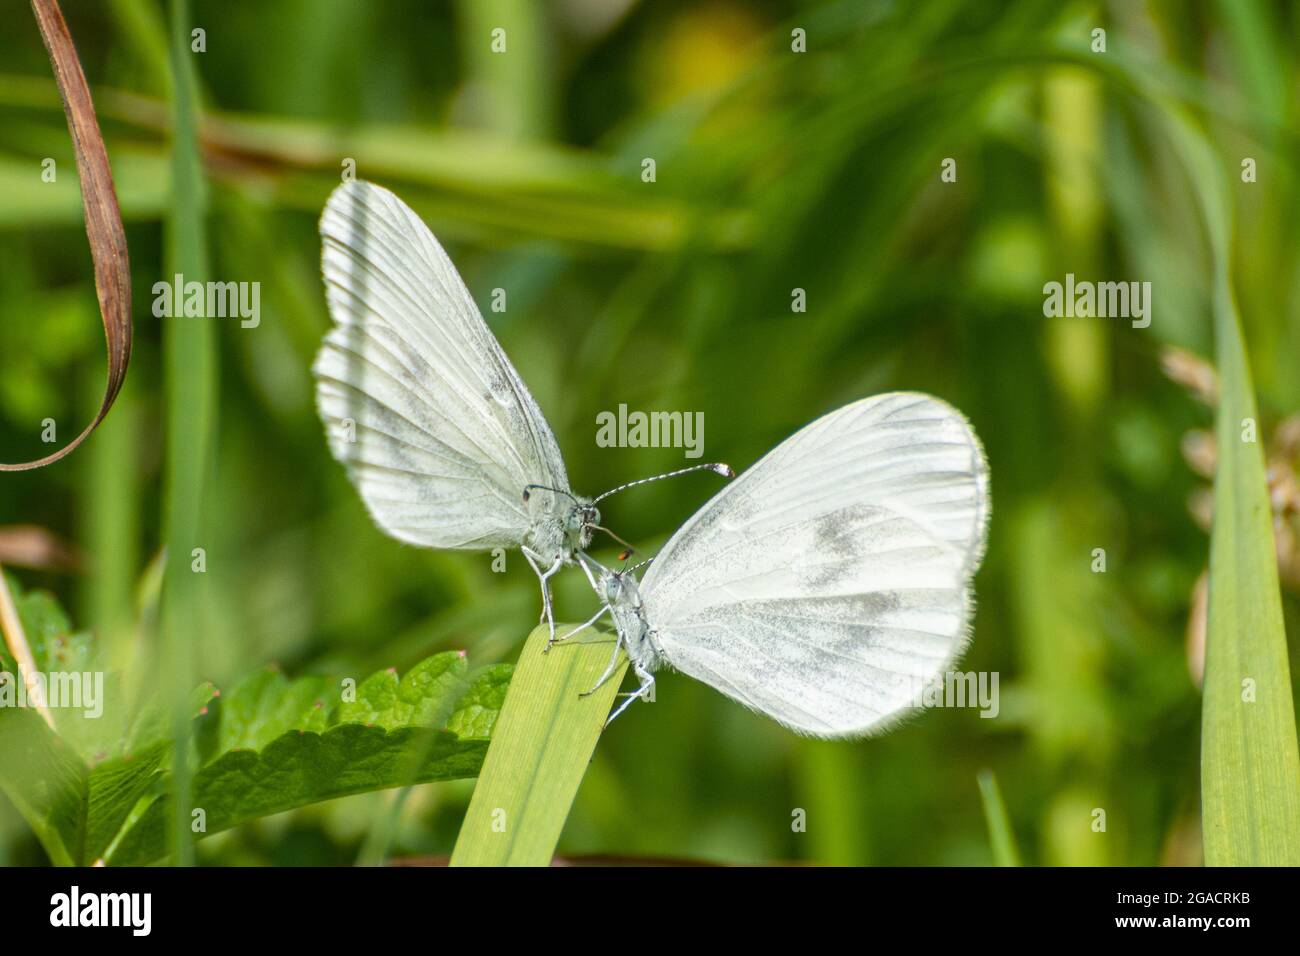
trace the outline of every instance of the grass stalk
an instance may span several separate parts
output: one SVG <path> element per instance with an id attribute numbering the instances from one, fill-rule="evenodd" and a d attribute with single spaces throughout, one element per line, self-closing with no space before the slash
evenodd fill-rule
<path id="1" fill-rule="evenodd" d="M 197 572 L 195 549 L 204 548 L 203 494 L 211 464 L 210 453 L 215 413 L 215 336 L 209 319 L 164 318 L 165 417 L 166 437 L 164 508 L 166 555 L 162 600 L 162 631 L 164 688 L 168 695 L 173 729 L 172 777 L 175 798 L 172 802 L 171 843 L 177 864 L 193 863 L 191 832 L 191 782 L 188 763 L 190 736 L 187 696 L 195 680 L 195 649 L 202 644 L 202 585 L 206 575 Z M 197 143 L 197 108 L 194 95 L 189 9 L 187 0 L 173 0 L 170 7 L 173 104 L 172 199 L 167 218 L 165 256 L 167 276 L 182 275 L 186 282 L 207 279 L 207 258 L 204 228 L 206 199 Z"/>
<path id="2" fill-rule="evenodd" d="M 994 858 L 995 865 L 1002 867 L 1017 867 L 1022 865 L 1010 821 L 995 775 L 989 770 L 983 770 L 977 775 L 977 779 Z"/>

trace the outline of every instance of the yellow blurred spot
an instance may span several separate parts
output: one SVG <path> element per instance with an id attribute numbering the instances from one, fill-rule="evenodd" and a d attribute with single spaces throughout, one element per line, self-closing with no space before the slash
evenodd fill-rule
<path id="1" fill-rule="evenodd" d="M 647 99 L 659 107 L 693 93 L 720 88 L 737 78 L 757 59 L 764 26 L 749 12 L 729 4 L 712 4 L 684 12 L 669 24 L 651 53 Z"/>

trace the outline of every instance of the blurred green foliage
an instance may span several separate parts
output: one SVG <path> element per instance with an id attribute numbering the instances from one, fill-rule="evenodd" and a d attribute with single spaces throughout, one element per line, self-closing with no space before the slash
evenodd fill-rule
<path id="1" fill-rule="evenodd" d="M 956 864 L 993 862 L 976 774 L 993 769 L 1024 861 L 1054 864 L 1197 862 L 1199 699 L 1187 618 L 1207 544 L 1186 503 L 1201 482 L 1180 459 L 1181 437 L 1211 416 L 1159 372 L 1162 345 L 1211 354 L 1206 247 L 1191 191 L 1142 89 L 1155 89 L 1194 110 L 1237 187 L 1236 282 L 1265 428 L 1300 409 L 1296 127 L 1300 8 L 1261 0 L 1127 3 L 643 2 L 192 0 L 192 23 L 206 31 L 206 52 L 192 54 L 202 104 L 210 275 L 261 284 L 261 323 L 153 318 L 151 285 L 167 276 L 163 223 L 171 208 L 166 16 L 154 0 L 66 6 L 108 140 L 130 239 L 138 343 L 125 395 L 86 449 L 47 470 L 3 477 L 0 524 L 43 524 L 85 548 L 94 566 L 81 578 L 26 571 L 25 585 L 51 587 L 121 660 L 155 640 L 149 566 L 160 548 L 164 405 L 164 321 L 214 321 L 219 358 L 218 418 L 203 516 L 207 565 L 196 673 L 222 684 L 273 660 L 292 673 L 362 673 L 467 646 L 477 662 L 512 661 L 537 612 L 536 582 L 521 560 L 495 575 L 490 556 L 415 551 L 381 536 L 328 453 L 313 407 L 309 365 L 326 323 L 314 222 L 346 159 L 414 205 L 442 240 L 557 434 L 575 487 L 588 493 L 684 464 L 681 450 L 597 448 L 595 414 L 618 407 L 704 412 L 706 455 L 742 469 L 804 422 L 860 396 L 898 387 L 931 391 L 965 410 L 987 446 L 995 511 L 967 668 L 1001 673 L 1001 713 L 989 720 L 970 709 L 927 711 L 878 740 L 835 744 L 798 739 L 687 678 L 663 675 L 655 706 L 634 706 L 599 742 L 560 851 L 747 861 Z M 70 438 L 100 395 L 103 361 L 71 148 L 37 29 L 16 16 L 0 45 L 0 453 L 9 462 L 38 456 L 43 418 Z M 200 861 L 244 864 L 349 862 L 395 806 L 392 855 L 447 854 L 469 797 L 468 783 L 352 798 L 284 815 L 205 841 Z M 1155 308 L 1149 330 L 1117 320 L 1042 317 L 1042 286 L 1070 272 L 1082 278 L 1151 281 Z M 610 501 L 608 524 L 650 552 L 713 491 L 704 477 L 652 485 Z M 0 803 L 0 862 L 42 859 L 11 807 Z M 592 598 L 576 572 L 559 589 L 563 617 L 585 618 Z M 1242 184 L 1234 172 L 1248 155 L 1258 162 L 1258 182 Z M 505 27 L 508 53 L 492 55 L 490 30 Z M 507 312 L 488 309 L 493 288 L 507 289 Z M 957 182 L 939 180 L 945 157 L 957 159 Z M 57 161 L 57 183 L 41 182 L 43 158 Z M 793 29 L 806 30 L 808 53 L 791 52 Z M 641 182 L 642 158 L 656 159 L 656 182 Z M 1091 51 L 1095 27 L 1107 30 L 1106 53 Z M 806 290 L 807 312 L 791 311 L 793 289 Z"/>

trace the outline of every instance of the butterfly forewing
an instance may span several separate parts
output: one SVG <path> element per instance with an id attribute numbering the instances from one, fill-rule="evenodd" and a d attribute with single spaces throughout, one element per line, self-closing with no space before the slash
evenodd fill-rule
<path id="1" fill-rule="evenodd" d="M 429 230 L 399 198 L 376 185 L 358 181 L 341 185 L 330 197 L 321 220 L 322 266 L 333 325 L 315 362 L 318 404 L 334 456 L 343 462 L 377 524 L 394 537 L 420 546 L 475 549 L 518 546 L 533 522 L 531 510 L 553 504 L 553 496 L 530 505 L 523 500 L 524 485 L 536 483 L 567 489 L 567 478 L 555 439 L 543 415 L 487 326 L 456 270 Z"/>

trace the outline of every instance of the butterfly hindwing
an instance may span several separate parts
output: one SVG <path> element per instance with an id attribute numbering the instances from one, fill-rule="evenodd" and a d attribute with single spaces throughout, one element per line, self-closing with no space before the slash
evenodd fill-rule
<path id="1" fill-rule="evenodd" d="M 641 582 L 647 620 L 666 662 L 798 731 L 819 736 L 857 736 L 871 732 L 911 705 L 928 679 L 941 672 L 964 647 L 970 614 L 969 581 L 983 553 L 989 507 L 987 470 L 978 439 L 960 414 L 935 398 L 912 393 L 892 393 L 859 401 L 821 418 L 789 438 L 718 494 L 669 540 Z"/>

